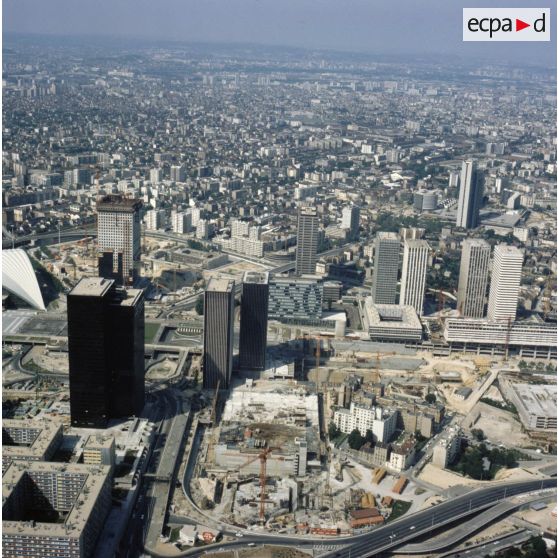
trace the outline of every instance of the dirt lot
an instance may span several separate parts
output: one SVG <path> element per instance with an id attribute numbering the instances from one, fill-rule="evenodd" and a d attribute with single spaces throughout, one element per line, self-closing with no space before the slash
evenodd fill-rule
<path id="1" fill-rule="evenodd" d="M 533 444 L 527 435 L 521 431 L 521 424 L 514 415 L 508 412 L 483 403 L 478 403 L 475 409 L 480 411 L 480 417 L 473 427 L 483 430 L 488 440 L 495 443 L 502 443 L 509 447 L 526 447 Z"/>
<path id="2" fill-rule="evenodd" d="M 238 557 L 241 558 L 308 558 L 309 554 L 306 553 L 299 550 L 282 547 L 269 546 L 269 547 L 238 551 Z M 235 558 L 234 552 L 217 552 L 206 555 L 209 557 L 214 558 Z"/>

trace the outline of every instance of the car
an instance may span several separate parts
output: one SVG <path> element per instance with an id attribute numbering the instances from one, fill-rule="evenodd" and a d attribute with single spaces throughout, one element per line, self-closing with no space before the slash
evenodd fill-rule
<path id="1" fill-rule="evenodd" d="M 413 526 L 410 527 L 410 530 L 414 530 L 415 528 L 414 524 Z"/>
<path id="2" fill-rule="evenodd" d="M 250 544 L 249 542 L 247 546 L 252 547 L 256 546 L 256 543 L 252 542 Z"/>
<path id="3" fill-rule="evenodd" d="M 243 534 L 241 532 L 237 532 L 236 534 L 235 532 L 235 536 L 241 538 L 239 537 L 243 537 Z"/>

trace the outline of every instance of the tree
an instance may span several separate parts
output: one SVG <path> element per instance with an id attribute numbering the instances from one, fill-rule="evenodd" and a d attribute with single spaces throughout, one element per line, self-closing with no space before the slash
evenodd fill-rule
<path id="1" fill-rule="evenodd" d="M 338 437 L 340 435 L 340 431 L 333 421 L 329 423 L 328 431 L 328 435 L 330 439 L 334 439 Z"/>
<path id="2" fill-rule="evenodd" d="M 203 315 L 204 313 L 204 299 L 203 295 L 200 295 L 196 301 L 195 310 L 198 315 Z"/>
<path id="3" fill-rule="evenodd" d="M 364 442 L 364 439 L 358 429 L 354 429 L 349 435 L 348 439 L 348 443 L 350 448 L 358 451 L 363 444 Z"/>
<path id="4" fill-rule="evenodd" d="M 374 436 L 371 430 L 367 430 L 364 439 L 364 443 L 369 443 L 370 445 L 374 445 Z"/>
<path id="5" fill-rule="evenodd" d="M 480 442 L 484 441 L 486 438 L 486 437 L 482 429 L 473 429 L 472 428 L 471 433 L 476 440 Z"/>
<path id="6" fill-rule="evenodd" d="M 428 393 L 425 397 L 425 401 L 430 404 L 432 404 L 436 402 L 436 395 L 433 393 Z"/>

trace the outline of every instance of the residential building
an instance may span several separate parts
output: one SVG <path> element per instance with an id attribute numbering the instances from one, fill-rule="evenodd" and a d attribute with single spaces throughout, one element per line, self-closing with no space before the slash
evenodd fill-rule
<path id="1" fill-rule="evenodd" d="M 348 230 L 348 236 L 349 240 L 357 240 L 359 236 L 360 213 L 360 209 L 357 205 L 353 205 L 349 207 L 344 207 L 342 211 L 342 217 L 341 228 Z"/>
<path id="2" fill-rule="evenodd" d="M 397 423 L 397 411 L 376 406 L 368 406 L 351 402 L 349 409 L 341 408 L 336 409 L 334 413 L 333 421 L 338 428 L 344 433 L 349 433 L 356 429 L 360 432 L 362 436 L 366 435 L 367 431 L 371 431 L 375 442 L 380 442 L 385 443 L 389 442 L 395 431 Z"/>

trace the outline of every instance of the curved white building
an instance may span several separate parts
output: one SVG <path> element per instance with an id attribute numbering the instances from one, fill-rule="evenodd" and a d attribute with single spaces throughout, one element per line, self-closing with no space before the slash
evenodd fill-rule
<path id="1" fill-rule="evenodd" d="M 39 310 L 46 310 L 40 290 L 39 284 L 30 260 L 26 252 L 22 249 L 2 250 L 2 288 L 15 295 L 27 303 L 32 307 Z"/>

